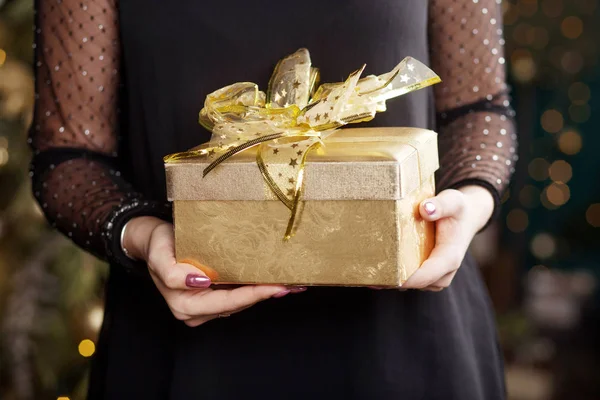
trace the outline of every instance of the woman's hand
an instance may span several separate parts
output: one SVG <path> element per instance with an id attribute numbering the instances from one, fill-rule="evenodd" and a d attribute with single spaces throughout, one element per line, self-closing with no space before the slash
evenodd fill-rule
<path id="1" fill-rule="evenodd" d="M 492 196 L 487 189 L 476 185 L 463 187 L 459 190 L 444 190 L 435 197 L 422 202 L 420 206 L 420 214 L 425 220 L 436 222 L 436 244 L 429 257 L 415 273 L 403 284 L 402 289 L 421 289 L 433 291 L 440 291 L 450 285 L 462 261 L 474 235 L 482 228 L 491 216 L 494 204 Z"/>
<path id="2" fill-rule="evenodd" d="M 282 297 L 289 293 L 297 293 L 305 290 L 305 288 L 266 285 L 244 286 L 233 289 L 224 289 L 214 290 L 210 288 L 211 281 L 202 271 L 189 264 L 177 263 L 174 253 L 174 238 L 172 225 L 154 217 L 137 217 L 128 222 L 123 244 L 133 258 L 147 261 L 150 274 L 154 282 L 167 303 L 174 316 L 189 326 L 194 327 L 216 318 L 227 316 L 247 308 L 261 301 L 274 297 Z"/>

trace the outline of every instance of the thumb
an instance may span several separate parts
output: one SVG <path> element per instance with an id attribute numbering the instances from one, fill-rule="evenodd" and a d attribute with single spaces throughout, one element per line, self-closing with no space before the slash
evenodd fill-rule
<path id="1" fill-rule="evenodd" d="M 178 263 L 173 256 L 167 252 L 161 252 L 149 260 L 148 265 L 151 273 L 163 283 L 168 289 L 175 290 L 184 290 L 208 288 L 213 283 L 206 273 L 197 267 L 189 263 L 183 262 Z"/>
<path id="2" fill-rule="evenodd" d="M 202 267 L 193 265 L 188 259 L 178 263 L 175 257 L 174 240 L 172 225 L 168 224 L 164 224 L 157 227 L 152 233 L 149 242 L 147 263 L 151 275 L 169 289 L 177 290 L 207 288 L 212 284 L 211 280 L 204 269 L 199 269 Z"/>
<path id="3" fill-rule="evenodd" d="M 419 207 L 420 216 L 427 221 L 436 221 L 443 218 L 452 217 L 457 217 L 461 215 L 464 209 L 464 196 L 462 192 L 452 189 L 448 189 L 441 192 L 436 196 L 432 198 L 424 200 Z"/>

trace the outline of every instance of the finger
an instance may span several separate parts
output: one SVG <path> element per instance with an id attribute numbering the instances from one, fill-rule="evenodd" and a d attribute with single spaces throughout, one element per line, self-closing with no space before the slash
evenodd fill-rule
<path id="1" fill-rule="evenodd" d="M 184 322 L 186 325 L 192 327 L 196 327 L 212 320 L 220 318 L 226 318 L 243 311 L 253 306 L 250 305 L 234 311 L 230 313 L 226 313 L 217 315 L 213 315 L 200 317 L 190 319 Z"/>
<path id="2" fill-rule="evenodd" d="M 435 197 L 424 200 L 420 205 L 419 210 L 422 218 L 428 221 L 436 221 L 442 218 L 459 216 L 464 210 L 464 196 L 460 191 L 449 189 L 441 192 Z"/>
<path id="3" fill-rule="evenodd" d="M 194 318 L 184 321 L 185 324 L 190 327 L 197 327 L 206 323 L 212 320 L 219 318 L 217 315 L 210 315 L 212 316 L 207 316 Z"/>
<path id="4" fill-rule="evenodd" d="M 445 275 L 439 280 L 431 284 L 430 286 L 423 288 L 423 290 L 438 292 L 445 289 L 449 287 L 453 280 L 457 272 L 458 271 L 453 271 Z"/>
<path id="5" fill-rule="evenodd" d="M 192 316 L 202 316 L 215 315 L 234 312 L 239 309 L 256 304 L 258 302 L 274 297 L 282 297 L 292 291 L 284 286 L 258 285 L 256 286 L 246 286 L 230 290 L 211 290 L 194 292 L 186 291 L 180 292 L 181 299 L 179 301 L 180 305 L 179 310 L 183 313 Z"/>
<path id="6" fill-rule="evenodd" d="M 453 271 L 449 273 L 448 273 L 442 277 L 442 278 L 435 282 L 430 285 L 434 287 L 445 288 L 449 287 L 453 280 L 457 272 L 458 271 Z"/>
<path id="7" fill-rule="evenodd" d="M 402 287 L 390 286 L 366 286 L 370 289 L 377 290 L 389 290 L 406 291 L 406 289 Z"/>
<path id="8" fill-rule="evenodd" d="M 422 290 L 427 291 L 435 292 L 439 292 L 446 288 L 442 287 L 432 286 L 434 285 L 423 288 Z"/>
<path id="9" fill-rule="evenodd" d="M 452 272 L 458 269 L 464 255 L 464 251 L 456 245 L 451 243 L 437 243 L 429 257 L 422 265 L 402 286 L 404 288 L 417 289 L 421 289 L 431 285 L 439 280 L 447 274 Z"/>
<path id="10" fill-rule="evenodd" d="M 181 289 L 193 289 L 206 288 L 210 286 L 211 282 L 206 274 L 191 264 L 183 263 L 177 263 L 174 252 L 174 239 L 171 225 L 166 225 L 157 228 L 153 234 L 151 248 L 148 255 L 148 266 L 150 271 L 154 278 L 158 278 L 168 289 L 176 290 Z"/>

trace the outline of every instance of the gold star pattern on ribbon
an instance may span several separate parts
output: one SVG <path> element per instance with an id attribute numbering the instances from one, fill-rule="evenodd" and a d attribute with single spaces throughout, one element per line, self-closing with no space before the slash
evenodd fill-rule
<path id="1" fill-rule="evenodd" d="M 438 83 L 441 79 L 425 65 L 410 57 L 405 58 L 391 71 L 380 76 L 371 75 L 361 78 L 365 66 L 354 72 L 344 82 L 319 84 L 319 70 L 312 66 L 308 50 L 301 49 L 279 61 L 270 80 L 267 92 L 261 92 L 256 84 L 248 82 L 236 83 L 217 90 L 207 96 L 204 107 L 199 114 L 199 123 L 212 132 L 211 140 L 197 149 L 164 157 L 167 163 L 190 157 L 207 157 L 211 162 L 204 172 L 204 176 L 230 157 L 249 148 L 258 146 L 257 163 L 266 183 L 279 200 L 289 208 L 291 213 L 285 236 L 286 241 L 291 237 L 298 205 L 301 195 L 307 154 L 314 148 L 324 145 L 322 140 L 344 125 L 372 120 L 377 112 L 386 111 L 386 100 Z M 268 170 L 279 171 L 272 175 Z"/>

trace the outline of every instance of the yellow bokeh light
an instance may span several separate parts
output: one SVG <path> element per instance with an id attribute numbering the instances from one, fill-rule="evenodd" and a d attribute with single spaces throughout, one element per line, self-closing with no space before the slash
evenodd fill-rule
<path id="1" fill-rule="evenodd" d="M 79 344 L 78 349 L 80 354 L 84 357 L 89 357 L 93 355 L 95 351 L 95 346 L 94 342 L 88 339 L 83 339 Z"/>
<path id="2" fill-rule="evenodd" d="M 587 103 L 582 105 L 571 105 L 569 108 L 569 115 L 572 121 L 579 123 L 586 122 L 590 118 L 591 112 L 591 108 Z"/>
<path id="3" fill-rule="evenodd" d="M 548 168 L 549 170 L 549 163 L 545 159 L 541 158 L 536 158 L 529 163 L 528 168 L 529 175 L 534 179 L 538 181 L 543 181 L 547 179 L 549 175 Z"/>
<path id="4" fill-rule="evenodd" d="M 540 201 L 544 208 L 545 208 L 549 210 L 554 210 L 559 208 L 561 206 L 556 205 L 549 201 L 547 193 L 548 188 L 546 187 L 542 192 L 540 195 Z"/>
<path id="5" fill-rule="evenodd" d="M 513 63 L 521 59 L 523 59 L 532 58 L 531 53 L 529 50 L 520 48 L 521 49 L 515 49 L 515 50 L 511 52 L 511 62 Z"/>
<path id="6" fill-rule="evenodd" d="M 541 117 L 541 122 L 542 128 L 546 131 L 550 133 L 555 133 L 559 131 L 563 128 L 564 122 L 563 116 L 559 111 L 552 109 L 544 111 Z"/>
<path id="7" fill-rule="evenodd" d="M 582 140 L 580 135 L 578 132 L 571 130 L 561 133 L 558 139 L 558 145 L 561 152 L 568 155 L 572 155 L 577 154 L 581 150 L 582 144 Z"/>
<path id="8" fill-rule="evenodd" d="M 542 9 L 544 13 L 547 17 L 554 18 L 560 16 L 563 10 L 563 1 L 561 0 L 545 0 L 542 4 Z"/>
<path id="9" fill-rule="evenodd" d="M 556 250 L 556 244 L 554 238 L 550 234 L 546 233 L 542 233 L 535 235 L 530 244 L 532 254 L 539 259 L 545 259 L 549 258 L 553 256 Z"/>
<path id="10" fill-rule="evenodd" d="M 568 16 L 562 21 L 561 26 L 561 31 L 564 36 L 571 39 L 575 39 L 581 35 L 583 31 L 583 23 L 581 19 L 575 16 Z"/>
<path id="11" fill-rule="evenodd" d="M 546 196 L 549 202 L 556 206 L 561 206 L 568 202 L 570 198 L 570 191 L 568 186 L 562 183 L 554 182 L 547 187 L 545 191 Z"/>
<path id="12" fill-rule="evenodd" d="M 581 82 L 576 82 L 571 84 L 568 90 L 568 94 L 569 98 L 573 104 L 578 105 L 583 105 L 587 103 L 591 97 L 591 93 L 589 87 L 585 84 Z"/>
<path id="13" fill-rule="evenodd" d="M 589 206 L 586 212 L 586 219 L 588 223 L 592 226 L 596 228 L 600 228 L 600 203 L 596 203 Z"/>
<path id="14" fill-rule="evenodd" d="M 517 233 L 525 231 L 529 225 L 529 221 L 527 213 L 521 209 L 514 209 L 509 212 L 507 216 L 507 221 L 506 219 L 507 226 L 511 231 Z"/>
<path id="15" fill-rule="evenodd" d="M 531 54 L 528 50 L 519 49 L 512 52 L 511 57 L 511 70 L 513 75 L 518 81 L 523 82 L 527 82 L 532 80 L 536 73 L 536 66 Z"/>
<path id="16" fill-rule="evenodd" d="M 70 400 L 70 398 L 66 396 L 61 396 L 56 399 L 58 400 Z"/>
<path id="17" fill-rule="evenodd" d="M 571 165 L 567 162 L 563 160 L 558 160 L 553 162 L 549 168 L 549 176 L 553 181 L 563 183 L 567 183 L 572 177 L 572 169 Z"/>
<path id="18" fill-rule="evenodd" d="M 540 197 L 540 190 L 536 187 L 532 185 L 526 185 L 519 191 L 519 200 L 522 205 L 527 208 L 534 208 L 539 205 Z"/>
<path id="19" fill-rule="evenodd" d="M 5 63 L 6 59 L 7 56 L 5 51 L 4 50 L 0 48 L 0 66 L 1 66 Z"/>
<path id="20" fill-rule="evenodd" d="M 7 149 L 3 147 L 0 147 L 0 167 L 3 166 L 8 163 L 9 158 L 9 154 Z"/>
<path id="21" fill-rule="evenodd" d="M 88 323 L 91 328 L 96 331 L 99 331 L 103 322 L 104 315 L 104 311 L 102 307 L 100 306 L 96 306 L 90 310 L 88 314 Z"/>

